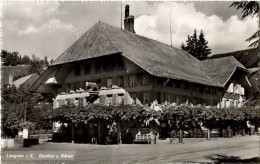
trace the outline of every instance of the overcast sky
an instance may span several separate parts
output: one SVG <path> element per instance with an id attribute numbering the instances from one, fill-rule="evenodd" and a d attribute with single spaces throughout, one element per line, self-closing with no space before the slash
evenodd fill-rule
<path id="1" fill-rule="evenodd" d="M 121 3 L 117 2 L 65 2 L 61 3 L 55 2 L 33 2 L 29 3 L 21 2 L 16 3 L 5 3 L 3 6 L 3 49 L 10 51 L 16 51 L 23 55 L 30 55 L 34 54 L 42 59 L 45 55 L 50 59 L 55 59 L 60 55 L 84 33 L 99 20 L 114 26 L 120 27 L 120 19 Z M 171 12 L 173 46 L 179 48 L 182 42 L 186 41 L 188 35 L 192 35 L 194 29 L 203 30 L 206 38 L 209 42 L 209 46 L 212 50 L 213 54 L 244 49 L 248 48 L 249 43 L 244 41 L 257 30 L 257 18 L 249 17 L 241 22 L 241 11 L 236 11 L 235 8 L 229 8 L 230 2 L 188 2 L 184 3 L 180 2 L 123 2 L 123 16 L 124 14 L 124 5 L 130 4 L 130 15 L 135 15 L 135 30 L 138 35 L 142 35 L 170 45 L 169 16 Z"/>

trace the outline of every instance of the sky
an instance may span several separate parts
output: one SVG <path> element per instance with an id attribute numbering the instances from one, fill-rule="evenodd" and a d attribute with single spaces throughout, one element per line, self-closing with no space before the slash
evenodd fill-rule
<path id="1" fill-rule="evenodd" d="M 27 55 L 31 57 L 34 53 L 38 57 L 42 58 L 46 56 L 50 59 L 55 59 L 60 55 L 91 27 L 97 22 L 101 21 L 116 27 L 121 27 L 121 2 L 11 2 L 3 4 L 2 29 L 3 33 L 2 37 L 3 49 L 11 52 L 16 51 L 23 55 Z M 249 17 L 242 21 L 241 18 L 241 10 L 237 10 L 229 7 L 232 2 L 206 2 L 122 2 L 122 17 L 124 17 L 124 5 L 130 4 L 130 14 L 135 16 L 135 27 L 136 34 L 144 36 L 164 43 L 170 45 L 170 16 L 171 22 L 172 42 L 173 46 L 179 48 L 181 44 L 187 40 L 187 36 L 193 34 L 194 29 L 203 30 L 209 46 L 212 50 L 212 54 L 222 53 L 244 49 L 248 48 L 249 42 L 244 41 L 258 30 L 258 18 L 254 17 Z"/>

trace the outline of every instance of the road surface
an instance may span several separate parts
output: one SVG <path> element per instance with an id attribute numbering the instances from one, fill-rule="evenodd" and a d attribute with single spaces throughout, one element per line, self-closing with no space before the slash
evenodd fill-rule
<path id="1" fill-rule="evenodd" d="M 150 163 L 156 163 L 199 162 L 236 162 L 234 163 L 243 162 L 260 162 L 259 158 L 260 154 L 260 145 L 259 141 L 260 137 L 256 135 L 252 136 L 244 136 L 229 138 L 220 138 L 209 140 L 205 140 L 198 142 L 193 142 L 181 144 L 177 143 L 171 144 L 167 141 L 160 141 L 156 144 L 139 144 L 129 145 L 125 144 L 117 145 L 97 145 L 83 144 L 61 143 L 45 143 L 27 148 L 14 148 L 4 149 L 4 151 L 18 151 L 22 150 L 23 152 L 30 151 L 75 151 L 75 160 L 67 160 L 63 162 L 67 163 L 131 163 L 143 162 Z M 31 163 L 39 163 L 44 161 L 34 160 L 36 161 L 27 161 Z M 61 160 L 55 160 L 55 162 L 62 162 Z"/>

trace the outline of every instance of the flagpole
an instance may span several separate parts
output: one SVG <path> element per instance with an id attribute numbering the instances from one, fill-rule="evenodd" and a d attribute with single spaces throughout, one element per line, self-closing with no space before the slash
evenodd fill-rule
<path id="1" fill-rule="evenodd" d="M 121 30 L 122 28 L 122 0 L 121 1 L 121 22 L 120 20 L 121 24 Z"/>

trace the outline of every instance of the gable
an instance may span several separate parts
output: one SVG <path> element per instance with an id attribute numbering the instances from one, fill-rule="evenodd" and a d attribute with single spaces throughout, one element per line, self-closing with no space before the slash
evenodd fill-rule
<path id="1" fill-rule="evenodd" d="M 206 74 L 223 86 L 227 85 L 226 84 L 238 68 L 239 69 L 246 71 L 247 71 L 245 67 L 238 61 L 232 56 L 227 56 L 229 57 L 218 58 L 212 59 L 208 59 L 201 62 L 202 66 L 203 69 Z"/>

